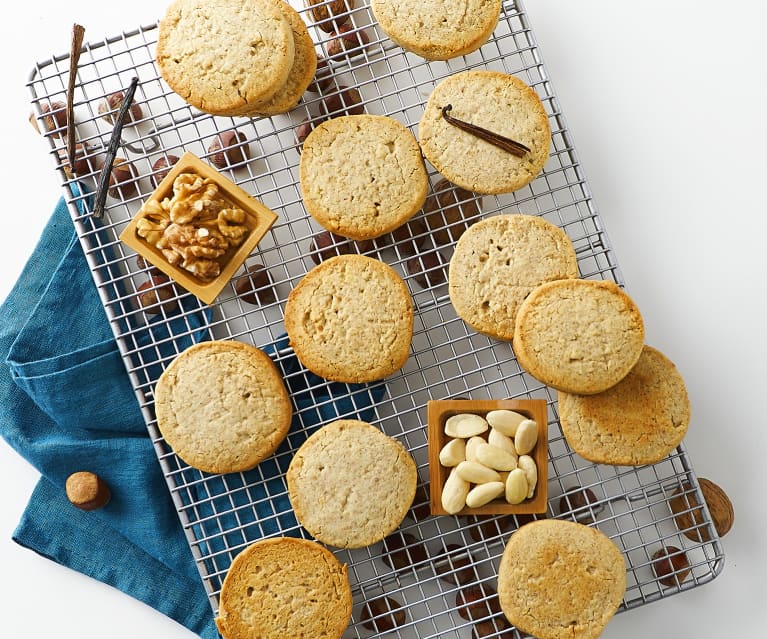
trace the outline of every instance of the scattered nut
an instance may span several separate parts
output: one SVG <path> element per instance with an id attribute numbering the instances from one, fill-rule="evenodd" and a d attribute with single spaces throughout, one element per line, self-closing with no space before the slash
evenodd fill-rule
<path id="1" fill-rule="evenodd" d="M 106 96 L 98 105 L 98 113 L 105 120 L 111 124 L 114 124 L 119 111 L 125 96 L 123 91 L 117 91 Z M 133 100 L 127 112 L 125 119 L 125 124 L 134 123 L 142 119 L 144 116 L 142 107 Z"/>
<path id="2" fill-rule="evenodd" d="M 421 255 L 414 256 L 407 261 L 406 266 L 408 273 L 413 276 L 416 282 L 420 287 L 425 289 L 439 286 L 447 282 L 447 264 L 441 254 L 435 250 Z"/>
<path id="3" fill-rule="evenodd" d="M 110 174 L 108 194 L 113 198 L 118 199 L 128 199 L 137 195 L 138 191 L 137 181 L 139 173 L 133 164 L 123 157 L 116 157 L 113 162 L 112 170 Z"/>
<path id="4" fill-rule="evenodd" d="M 461 438 L 468 438 L 485 432 L 488 428 L 488 424 L 482 416 L 470 413 L 459 413 L 448 418 L 445 423 L 444 431 L 447 436 Z"/>
<path id="5" fill-rule="evenodd" d="M 586 508 L 599 500 L 596 495 L 590 488 L 582 488 L 572 487 L 567 489 L 566 493 L 562 495 L 559 501 L 559 508 L 560 514 L 567 513 L 573 513 L 574 518 L 579 522 L 584 524 L 594 522 L 591 512 Z"/>
<path id="6" fill-rule="evenodd" d="M 389 234 L 381 238 L 382 243 L 391 243 L 395 244 L 398 251 L 406 256 L 415 256 L 426 242 L 426 228 L 423 222 L 420 218 L 411 218 L 409 221 L 397 228 Z M 423 271 L 423 265 L 421 264 L 418 269 L 419 274 Z"/>
<path id="7" fill-rule="evenodd" d="M 299 153 L 301 152 L 303 143 L 309 135 L 323 120 L 321 119 L 313 119 L 309 120 L 305 119 L 295 128 L 295 137 L 297 145 L 297 149 Z"/>
<path id="8" fill-rule="evenodd" d="M 159 184 L 169 173 L 171 168 L 178 162 L 179 157 L 169 153 L 167 156 L 163 156 L 157 159 L 152 165 L 153 176 L 151 176 L 151 181 L 156 189 Z"/>
<path id="9" fill-rule="evenodd" d="M 366 602 L 361 613 L 362 625 L 369 630 L 379 632 L 389 632 L 402 625 L 406 622 L 406 613 L 402 604 L 391 596 L 383 596 Z"/>
<path id="10" fill-rule="evenodd" d="M 307 91 L 314 93 L 320 93 L 329 89 L 333 82 L 333 74 L 326 58 L 318 55 L 317 60 L 317 66 L 314 78 L 307 88 Z"/>
<path id="11" fill-rule="evenodd" d="M 46 131 L 50 132 L 55 137 L 62 137 L 65 135 L 67 124 L 66 107 L 66 103 L 59 101 L 54 101 L 49 105 L 44 103 L 41 107 L 41 112 L 43 115 L 43 123 Z"/>
<path id="12" fill-rule="evenodd" d="M 513 516 L 496 517 L 492 516 L 476 516 L 469 519 L 467 523 L 470 526 L 469 531 L 472 538 L 476 543 L 493 539 L 512 530 L 516 527 L 515 521 Z M 470 525 L 476 523 L 479 525 Z"/>
<path id="13" fill-rule="evenodd" d="M 209 146 L 207 151 L 211 154 L 209 159 L 212 164 L 221 170 L 244 162 L 250 158 L 250 150 L 247 144 L 247 137 L 244 133 L 233 130 L 228 130 L 217 134 Z"/>
<path id="14" fill-rule="evenodd" d="M 340 26 L 337 30 L 330 33 L 332 37 L 325 45 L 326 54 L 330 59 L 345 53 L 349 58 L 361 54 L 369 42 L 369 37 L 365 31 L 356 29 L 353 24 L 348 23 Z"/>
<path id="15" fill-rule="evenodd" d="M 461 617 L 468 621 L 472 621 L 482 619 L 496 614 L 501 615 L 501 610 L 499 600 L 496 591 L 491 586 L 481 583 L 464 588 L 456 593 L 456 607 L 458 612 Z"/>
<path id="16" fill-rule="evenodd" d="M 276 295 L 271 277 L 268 270 L 262 264 L 256 264 L 248 267 L 244 274 L 237 278 L 235 285 L 235 289 L 238 296 L 244 301 L 252 305 L 267 304 L 273 304 L 276 300 Z"/>
<path id="17" fill-rule="evenodd" d="M 343 85 L 339 85 L 336 92 L 331 93 L 323 102 L 323 108 L 326 114 L 330 117 L 336 117 L 346 115 L 360 115 L 365 113 L 365 110 L 360 93 L 356 88 Z"/>
<path id="18" fill-rule="evenodd" d="M 346 23 L 350 20 L 350 13 L 355 7 L 355 0 L 306 0 L 307 4 L 311 11 L 312 17 L 319 28 L 328 33 L 332 32 L 338 27 Z"/>
<path id="19" fill-rule="evenodd" d="M 711 538 L 703 513 L 692 491 L 691 485 L 687 483 L 675 491 L 669 502 L 671 509 L 675 514 L 675 521 L 680 531 L 693 541 L 700 542 L 709 542 Z M 730 530 L 734 522 L 734 509 L 731 501 L 723 489 L 713 482 L 704 478 L 699 478 L 699 485 L 710 514 L 715 529 L 719 537 L 726 535 Z"/>
<path id="20" fill-rule="evenodd" d="M 331 232 L 332 231 L 324 231 L 318 233 L 313 237 L 309 247 L 309 255 L 314 263 L 317 264 L 333 256 L 358 253 L 361 254 L 371 251 L 374 247 L 372 240 L 355 241 Z"/>
<path id="21" fill-rule="evenodd" d="M 431 515 L 430 503 L 429 484 L 422 484 L 417 486 L 415 496 L 411 507 L 406 516 L 417 522 L 422 521 Z"/>
<path id="22" fill-rule="evenodd" d="M 472 565 L 473 563 L 473 558 L 466 548 L 457 544 L 451 543 L 444 546 L 434 559 L 433 564 L 434 568 L 440 579 L 448 583 L 456 585 L 467 585 L 475 580 L 475 575 Z"/>
<path id="23" fill-rule="evenodd" d="M 383 553 L 380 559 L 391 568 L 399 570 L 427 560 L 428 554 L 425 546 L 412 534 L 399 531 L 396 531 L 382 540 Z"/>
<path id="24" fill-rule="evenodd" d="M 86 144 L 82 143 L 76 143 L 75 148 L 74 164 L 71 171 L 69 166 L 68 155 L 66 148 L 61 149 L 57 152 L 59 159 L 63 166 L 65 172 L 77 175 L 84 175 L 93 172 L 97 166 L 96 157 L 92 148 Z"/>
<path id="25" fill-rule="evenodd" d="M 482 215 L 482 208 L 476 194 L 455 185 L 445 179 L 441 179 L 432 187 L 432 192 L 424 204 L 424 219 L 437 245 L 444 245 L 456 242 L 470 225 Z"/>
<path id="26" fill-rule="evenodd" d="M 79 471 L 69 475 L 65 483 L 65 490 L 67 497 L 72 504 L 81 510 L 90 511 L 95 510 L 104 506 L 110 501 L 111 495 L 110 489 L 104 481 L 97 475 L 88 471 Z"/>
<path id="27" fill-rule="evenodd" d="M 667 587 L 678 586 L 687 578 L 690 572 L 690 565 L 686 555 L 682 550 L 674 546 L 667 546 L 656 551 L 652 556 L 653 564 L 652 563 L 653 571 L 660 583 Z"/>
<path id="28" fill-rule="evenodd" d="M 153 275 L 150 280 L 145 281 L 138 287 L 137 291 L 139 294 L 138 300 L 140 305 L 148 315 L 158 314 L 164 311 L 167 313 L 173 312 L 178 308 L 177 295 L 175 288 L 168 278 L 163 275 Z"/>
<path id="29" fill-rule="evenodd" d="M 476 622 L 472 628 L 472 635 L 473 639 L 484 639 L 492 637 L 499 639 L 514 639 L 515 635 L 511 625 L 504 617 L 496 617 Z M 530 636 L 521 632 L 520 637 L 527 637 Z"/>

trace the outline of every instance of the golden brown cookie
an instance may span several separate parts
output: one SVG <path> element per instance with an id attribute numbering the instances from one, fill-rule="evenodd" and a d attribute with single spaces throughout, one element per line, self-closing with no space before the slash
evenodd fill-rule
<path id="1" fill-rule="evenodd" d="M 666 457 L 682 440 L 687 432 L 690 420 L 690 403 L 684 380 L 673 362 L 658 350 L 645 345 L 636 364 L 622 380 L 607 390 L 593 395 L 580 395 L 559 391 L 558 400 L 562 432 L 571 448 L 582 457 L 595 463 L 618 465 L 637 465 L 652 464 Z"/>
<path id="2" fill-rule="evenodd" d="M 548 158 L 551 136 L 547 113 L 537 93 L 519 78 L 502 72 L 485 70 L 470 70 L 452 74 L 438 84 L 429 97 L 419 124 L 419 140 L 425 157 L 444 177 L 462 188 L 482 194 L 493 194 L 513 192 L 528 184 L 539 174 Z M 451 105 L 450 116 L 488 130 L 522 144 L 531 149 L 519 157 L 451 124 L 443 117 L 442 108 Z"/>
<path id="3" fill-rule="evenodd" d="M 481 47 L 490 37 L 498 23 L 501 6 L 500 0 L 470 0 L 463 2 L 456 0 L 447 0 L 443 2 L 424 2 L 420 0 L 371 0 L 370 7 L 379 25 L 392 41 L 404 48 L 428 60 L 446 60 L 473 52 Z"/>
<path id="4" fill-rule="evenodd" d="M 221 592 L 217 626 L 224 639 L 339 639 L 351 620 L 352 598 L 346 565 L 340 563 L 332 553 L 316 542 L 290 537 L 279 537 L 254 542 L 235 557 L 225 577 Z"/>
<path id="5" fill-rule="evenodd" d="M 313 373 L 329 380 L 351 383 L 369 382 L 383 379 L 400 369 L 407 359 L 412 338 L 414 313 L 412 299 L 405 283 L 392 267 L 374 258 L 353 254 L 331 257 L 312 269 L 290 293 L 285 307 L 284 322 L 291 346 L 300 362 Z"/>
<path id="6" fill-rule="evenodd" d="M 574 248 L 565 231 L 540 217 L 520 214 L 498 214 L 475 223 L 466 230 L 457 243 L 450 261 L 449 274 L 449 295 L 456 313 L 475 330 L 501 340 L 512 340 L 517 310 L 520 304 L 535 287 L 547 281 L 578 277 L 578 267 Z"/>
<path id="7" fill-rule="evenodd" d="M 425 202 L 428 184 L 428 177 L 418 143 L 410 131 L 398 121 L 388 116 L 363 114 L 342 116 L 329 119 L 317 126 L 308 136 L 303 144 L 300 163 L 300 185 L 305 208 L 323 227 L 342 236 L 357 240 L 373 239 L 391 231 L 402 225 L 416 213 Z"/>
<path id="8" fill-rule="evenodd" d="M 599 393 L 615 385 L 625 377 L 637 362 L 644 346 L 644 324 L 640 311 L 632 299 L 615 282 L 578 279 L 561 279 L 542 284 L 534 289 L 518 308 L 512 344 L 519 365 L 540 381 L 558 390 L 576 394 L 592 394 Z"/>
<path id="9" fill-rule="evenodd" d="M 346 419 L 332 422 L 314 433 L 303 443 L 292 459 L 286 475 L 290 501 L 299 523 L 318 540 L 333 546 L 345 548 L 358 548 L 370 545 L 385 538 L 402 522 L 414 499 L 417 481 L 417 469 L 414 461 L 406 449 L 396 440 L 366 422 Z"/>
<path id="10" fill-rule="evenodd" d="M 156 62 L 161 75 L 170 88 L 188 103 L 202 111 L 217 115 L 230 115 L 242 112 L 255 103 L 267 101 L 285 85 L 293 65 L 295 47 L 291 27 L 280 6 L 268 0 L 174 0 L 167 8 L 159 22 Z"/>
<path id="11" fill-rule="evenodd" d="M 236 341 L 219 340 L 199 343 L 188 348 L 175 358 L 161 375 L 155 389 L 155 409 L 158 428 L 167 443 L 182 460 L 192 467 L 211 473 L 226 473 L 250 470 L 272 453 L 288 434 L 292 415 L 292 405 L 282 377 L 270 357 L 255 346 Z"/>
<path id="12" fill-rule="evenodd" d="M 498 569 L 498 594 L 502 611 L 508 620 L 521 631 L 528 633 L 539 639 L 594 639 L 599 636 L 619 607 L 626 591 L 626 564 L 620 549 L 601 531 L 578 523 L 553 519 L 529 522 L 511 535 L 504 550 Z"/>

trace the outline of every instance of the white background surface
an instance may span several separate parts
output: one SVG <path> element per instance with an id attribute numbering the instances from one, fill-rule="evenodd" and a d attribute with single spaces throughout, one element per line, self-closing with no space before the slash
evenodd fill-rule
<path id="1" fill-rule="evenodd" d="M 763 3 L 739 0 L 724 3 L 705 0 L 618 2 L 611 0 L 527 0 L 525 7 L 627 287 L 644 315 L 648 343 L 667 353 L 685 377 L 694 413 L 686 443 L 696 473 L 718 483 L 731 495 L 736 515 L 735 527 L 723 540 L 727 563 L 722 574 L 706 586 L 615 616 L 602 636 L 610 638 L 761 636 L 767 565 L 764 540 L 767 521 L 764 492 L 766 448 L 764 420 L 767 296 L 765 291 L 767 219 L 763 186 L 767 175 L 767 85 L 763 66 L 767 58 L 764 30 L 767 16 Z M 68 51 L 72 23 L 86 26 L 86 40 L 96 41 L 157 20 L 166 3 L 140 0 L 125 2 L 40 0 L 15 7 L 16 18 L 1 20 L 0 59 L 3 95 L 0 105 L 3 193 L 0 241 L 0 298 L 4 299 L 19 274 L 61 192 L 45 143 L 27 123 L 30 97 L 24 85 L 35 62 Z M 4 611 L 3 636 L 76 639 L 155 637 L 186 639 L 194 636 L 178 624 L 113 589 L 42 558 L 14 544 L 10 539 L 38 474 L 4 442 L 0 440 L 0 610 Z"/>

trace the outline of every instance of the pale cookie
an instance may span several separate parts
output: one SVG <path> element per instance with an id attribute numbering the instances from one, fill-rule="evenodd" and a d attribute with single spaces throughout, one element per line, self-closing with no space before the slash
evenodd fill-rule
<path id="1" fill-rule="evenodd" d="M 220 595 L 219 612 L 215 622 L 224 639 L 340 639 L 351 619 L 352 595 L 346 567 L 326 548 L 314 541 L 288 537 L 280 537 L 261 540 L 251 544 L 235 557 L 225 577 Z"/>
<path id="2" fill-rule="evenodd" d="M 342 116 L 330 119 L 317 126 L 304 141 L 300 161 L 300 183 L 304 204 L 308 212 L 325 228 L 340 235 L 357 240 L 373 239 L 396 229 L 413 216 L 425 202 L 428 185 L 428 177 L 419 146 L 415 138 L 405 126 L 391 117 L 367 114 Z"/>
<path id="3" fill-rule="evenodd" d="M 517 310 L 520 304 L 535 287 L 547 281 L 578 277 L 578 268 L 575 251 L 571 241 L 562 229 L 540 217 L 520 214 L 500 214 L 477 222 L 467 229 L 457 243 L 449 264 L 449 295 L 456 313 L 475 330 L 500 340 L 512 340 Z"/>
<path id="4" fill-rule="evenodd" d="M 298 521 L 316 539 L 332 546 L 344 548 L 359 548 L 370 545 L 388 536 L 402 522 L 414 499 L 417 482 L 417 469 L 414 461 L 406 449 L 399 442 L 368 423 L 357 420 L 344 419 L 332 422 L 314 433 L 303 443 L 292 459 L 286 475 L 290 501 Z"/>
<path id="5" fill-rule="evenodd" d="M 287 112 L 295 107 L 313 79 L 317 68 L 317 56 L 312 38 L 304 21 L 299 13 L 284 0 L 269 0 L 274 4 L 280 7 L 292 29 L 295 51 L 293 64 L 285 85 L 273 96 L 268 100 L 256 102 L 247 108 L 245 115 L 252 117 L 260 116 L 265 117 Z"/>
<path id="6" fill-rule="evenodd" d="M 501 0 L 469 0 L 465 3 L 454 0 L 441 1 L 433 0 L 371 0 L 370 7 L 381 28 L 396 44 L 428 60 L 445 60 L 470 53 L 478 49 L 490 38 L 500 18 Z"/>
<path id="7" fill-rule="evenodd" d="M 273 452 L 288 434 L 292 415 L 292 405 L 282 377 L 270 357 L 260 349 L 242 342 L 219 340 L 199 343 L 188 348 L 175 358 L 161 375 L 155 389 L 155 409 L 158 428 L 166 442 L 181 459 L 193 468 L 212 473 L 240 472 L 251 469 Z"/>
<path id="8" fill-rule="evenodd" d="M 631 298 L 615 282 L 578 279 L 563 279 L 544 283 L 534 289 L 518 308 L 512 344 L 519 365 L 540 381 L 558 390 L 576 394 L 595 394 L 614 386 L 626 376 L 640 357 L 644 343 L 644 324 L 639 309 Z"/>
<path id="9" fill-rule="evenodd" d="M 645 345 L 638 361 L 626 376 L 614 386 L 598 394 L 583 396 L 559 391 L 558 400 L 562 432 L 571 448 L 583 458 L 596 463 L 619 465 L 641 465 L 655 463 L 666 457 L 682 440 L 687 432 L 690 419 L 690 403 L 684 381 L 674 363 L 656 349 Z"/>
<path id="10" fill-rule="evenodd" d="M 429 97 L 419 124 L 419 140 L 425 157 L 445 178 L 465 189 L 483 194 L 493 194 L 513 192 L 528 184 L 539 174 L 548 158 L 551 139 L 550 127 L 544 106 L 534 90 L 517 77 L 497 71 L 473 70 L 455 73 L 439 83 Z M 450 115 L 455 118 L 483 128 L 522 144 L 531 149 L 519 157 L 447 122 L 442 113 L 442 108 L 452 104 Z"/>
<path id="11" fill-rule="evenodd" d="M 205 112 L 217 115 L 233 115 L 272 98 L 286 83 L 293 65 L 295 48 L 291 27 L 281 7 L 269 0 L 176 0 L 169 5 L 159 23 L 156 61 L 161 75 L 170 88 L 189 104 Z"/>
<path id="12" fill-rule="evenodd" d="M 521 631 L 532 635 L 539 639 L 594 639 L 600 635 L 619 607 L 626 591 L 626 563 L 619 548 L 601 531 L 578 523 L 561 520 L 549 519 L 528 523 L 512 534 L 504 550 L 498 569 L 498 593 L 501 609 L 508 620 Z"/>
<path id="13" fill-rule="evenodd" d="M 359 383 L 380 380 L 400 369 L 407 359 L 413 331 L 414 311 L 411 297 L 404 280 L 388 265 L 371 257 L 351 254 L 331 257 L 312 269 L 289 294 L 284 313 L 285 328 L 297 358 L 304 366 L 317 375 L 333 381 Z"/>

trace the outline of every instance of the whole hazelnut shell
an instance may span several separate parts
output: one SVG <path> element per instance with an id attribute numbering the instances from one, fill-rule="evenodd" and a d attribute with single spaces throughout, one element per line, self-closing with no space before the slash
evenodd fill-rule
<path id="1" fill-rule="evenodd" d="M 387 565 L 391 568 L 398 570 L 404 569 L 413 565 L 427 560 L 428 554 L 425 545 L 412 534 L 400 531 L 396 531 L 382 540 L 383 553 L 380 558 Z"/>
<path id="2" fill-rule="evenodd" d="M 411 257 L 406 263 L 406 270 L 414 279 L 419 286 L 424 289 L 439 286 L 447 282 L 447 271 L 448 265 L 443 256 L 438 251 L 432 251 Z"/>
<path id="3" fill-rule="evenodd" d="M 475 580 L 475 574 L 472 567 L 473 561 L 472 557 L 466 548 L 458 544 L 450 543 L 444 546 L 434 558 L 433 564 L 437 573 L 442 580 L 453 585 L 467 585 L 471 583 Z"/>
<path id="4" fill-rule="evenodd" d="M 315 234 L 310 243 L 309 250 L 309 255 L 314 263 L 317 264 L 333 256 L 351 254 L 360 254 L 368 252 L 374 248 L 372 240 L 355 241 L 327 230 Z"/>
<path id="5" fill-rule="evenodd" d="M 152 169 L 153 173 L 151 177 L 151 181 L 156 189 L 159 184 L 168 174 L 173 166 L 178 162 L 179 157 L 169 153 L 167 156 L 163 156 L 157 159 L 152 165 Z"/>
<path id="6" fill-rule="evenodd" d="M 219 169 L 227 168 L 244 162 L 251 157 L 250 149 L 247 143 L 247 137 L 244 133 L 233 130 L 229 130 L 218 133 L 209 145 L 208 150 L 210 154 L 210 162 Z"/>
<path id="7" fill-rule="evenodd" d="M 396 245 L 396 249 L 402 254 L 410 257 L 415 256 L 424 245 L 426 241 L 426 226 L 420 217 L 416 218 L 412 218 L 384 237 L 384 241 Z"/>
<path id="8" fill-rule="evenodd" d="M 516 636 L 509 622 L 503 617 L 493 617 L 495 618 L 481 620 L 475 623 L 472 628 L 472 639 L 484 639 L 492 637 L 498 639 L 515 639 Z M 525 633 L 520 633 L 519 637 L 529 637 Z"/>
<path id="9" fill-rule="evenodd" d="M 312 0 L 306 0 L 306 3 L 310 10 L 312 17 L 315 22 L 317 27 L 328 33 L 332 32 L 337 28 L 350 20 L 350 13 L 355 7 L 355 0 Z"/>
<path id="10" fill-rule="evenodd" d="M 137 290 L 139 304 L 148 315 L 160 314 L 163 311 L 170 313 L 178 309 L 177 293 L 171 281 L 164 275 L 155 274 L 151 278 L 140 285 Z"/>
<path id="11" fill-rule="evenodd" d="M 479 620 L 483 618 L 501 613 L 500 601 L 494 588 L 485 583 L 481 583 L 465 587 L 456 593 L 456 608 L 460 616 L 467 621 Z"/>
<path id="12" fill-rule="evenodd" d="M 323 101 L 323 106 L 325 113 L 328 117 L 336 117 L 346 115 L 360 115 L 365 113 L 365 110 L 360 93 L 356 88 L 343 85 L 338 85 L 338 91 L 331 94 Z"/>
<path id="13" fill-rule="evenodd" d="M 431 515 L 430 504 L 429 485 L 419 484 L 416 489 L 416 493 L 410 509 L 406 514 L 407 517 L 416 522 L 422 521 Z"/>
<path id="14" fill-rule="evenodd" d="M 593 518 L 587 507 L 591 504 L 598 502 L 596 494 L 589 488 L 570 487 L 561 497 L 559 501 L 559 510 L 561 514 L 566 513 L 571 513 L 576 520 L 581 523 L 586 523 L 593 522 Z"/>
<path id="15" fill-rule="evenodd" d="M 675 521 L 680 531 L 691 540 L 697 542 L 709 542 L 711 538 L 703 511 L 694 494 L 690 492 L 693 488 L 687 483 L 675 491 L 669 501 L 669 505 L 675 516 Z M 734 509 L 731 501 L 722 488 L 710 480 L 703 478 L 699 478 L 699 485 L 710 514 L 715 530 L 721 538 L 730 531 L 734 522 Z"/>
<path id="16" fill-rule="evenodd" d="M 65 483 L 65 490 L 68 500 L 76 507 L 82 510 L 89 511 L 95 510 L 104 506 L 111 500 L 111 491 L 105 482 L 97 474 L 87 471 L 77 471 L 68 476 Z"/>
<path id="17" fill-rule="evenodd" d="M 347 57 L 353 57 L 362 53 L 364 49 L 369 43 L 370 39 L 365 30 L 357 30 L 353 24 L 348 23 L 341 26 L 330 34 L 332 39 L 325 43 L 325 53 L 330 59 L 345 53 Z"/>
<path id="18" fill-rule="evenodd" d="M 138 192 L 137 180 L 139 175 L 137 170 L 133 164 L 125 158 L 121 157 L 116 157 L 113 162 L 112 169 L 110 173 L 108 194 L 115 199 L 127 199 L 135 196 Z"/>
<path id="19" fill-rule="evenodd" d="M 333 74 L 326 58 L 318 55 L 317 60 L 317 65 L 314 78 L 307 88 L 307 91 L 314 93 L 320 93 L 329 89 L 333 83 Z"/>
<path id="20" fill-rule="evenodd" d="M 406 623 L 406 613 L 404 608 L 401 603 L 391 596 L 385 595 L 366 602 L 361 613 L 361 620 L 364 627 L 369 630 L 381 633 L 386 632 L 390 632 Z"/>
<path id="21" fill-rule="evenodd" d="M 41 106 L 41 112 L 43 115 L 43 125 L 46 131 L 55 137 L 64 137 L 66 133 L 67 124 L 66 107 L 66 103 L 59 101 L 53 101 L 50 105 L 46 104 Z"/>
<path id="22" fill-rule="evenodd" d="M 102 118 L 111 124 L 114 124 L 119 111 L 125 96 L 123 91 L 116 91 L 106 96 L 98 105 L 98 112 Z M 131 124 L 141 120 L 144 116 L 142 107 L 133 100 L 126 114 L 125 120 L 125 124 Z"/>
<path id="23" fill-rule="evenodd" d="M 85 143 L 76 143 L 75 148 L 74 164 L 71 169 L 69 165 L 67 149 L 64 148 L 58 151 L 58 156 L 63 166 L 65 172 L 77 175 L 84 175 L 93 172 L 97 166 L 96 157 L 93 149 Z"/>
<path id="24" fill-rule="evenodd" d="M 299 153 L 301 152 L 303 143 L 309 135 L 324 119 L 305 119 L 295 128 L 295 136 L 297 145 L 297 149 Z"/>
<path id="25" fill-rule="evenodd" d="M 655 575 L 661 584 L 668 587 L 679 585 L 687 578 L 690 573 L 690 566 L 689 561 L 685 553 L 677 547 L 673 546 L 665 546 L 654 553 L 652 557 L 652 567 Z"/>
<path id="26" fill-rule="evenodd" d="M 274 289 L 272 280 L 268 270 L 262 264 L 255 264 L 249 266 L 244 274 L 238 277 L 235 283 L 235 289 L 239 297 L 244 301 L 252 305 L 269 304 L 276 302 L 276 293 Z"/>
<path id="27" fill-rule="evenodd" d="M 457 186 L 445 179 L 440 179 L 434 186 L 424 205 L 424 220 L 438 246 L 450 244 L 456 242 L 470 225 L 481 217 L 482 211 L 480 201 L 475 193 Z"/>

